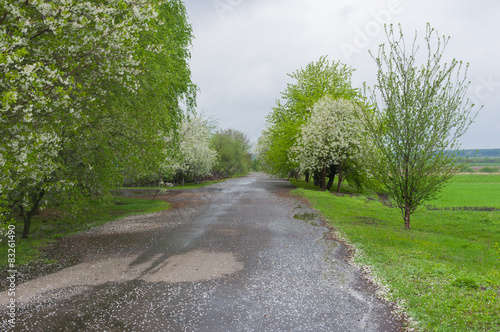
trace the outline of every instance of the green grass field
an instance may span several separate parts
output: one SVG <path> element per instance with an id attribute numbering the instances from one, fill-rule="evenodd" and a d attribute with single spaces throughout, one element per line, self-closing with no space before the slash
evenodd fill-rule
<path id="1" fill-rule="evenodd" d="M 53 242 L 58 238 L 79 232 L 124 216 L 137 214 L 150 213 L 169 209 L 170 205 L 168 202 L 157 200 L 130 198 L 115 198 L 111 204 L 105 205 L 86 212 L 77 218 L 62 218 L 60 213 L 54 210 L 44 210 L 39 216 L 34 216 L 32 221 L 29 238 L 25 239 L 20 238 L 23 226 L 21 219 L 15 223 L 17 236 L 16 240 L 16 265 L 26 264 L 42 258 L 42 249 Z M 7 266 L 7 248 L 5 240 L 0 243 L 0 267 Z"/>
<path id="2" fill-rule="evenodd" d="M 491 207 L 500 208 L 500 175 L 496 174 L 482 174 L 464 175 L 460 174 L 455 176 L 441 193 L 438 199 L 424 203 L 427 205 L 431 205 L 441 207 Z"/>
<path id="3" fill-rule="evenodd" d="M 306 197 L 340 234 L 360 251 L 355 259 L 357 263 L 370 266 L 382 283 L 388 285 L 387 298 L 400 304 L 408 313 L 420 330 L 427 331 L 500 331 L 500 179 L 500 175 L 458 175 L 443 191 L 440 199 L 427 203 L 440 209 L 420 208 L 411 218 L 412 231 L 404 231 L 401 213 L 398 209 L 388 207 L 377 201 L 362 195 L 354 197 L 343 196 L 302 188 L 296 189 L 293 193 Z M 486 207 L 499 209 L 491 211 L 463 211 L 452 207 Z M 298 182 L 298 187 L 305 187 L 304 182 Z"/>

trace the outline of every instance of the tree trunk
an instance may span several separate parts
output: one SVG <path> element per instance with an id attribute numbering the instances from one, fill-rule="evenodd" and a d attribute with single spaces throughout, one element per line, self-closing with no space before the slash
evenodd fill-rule
<path id="1" fill-rule="evenodd" d="M 321 190 L 326 190 L 326 172 L 327 168 L 325 165 L 321 171 L 321 179 L 320 184 Z"/>
<path id="2" fill-rule="evenodd" d="M 24 228 L 23 226 L 22 238 L 27 238 L 29 233 L 31 222 L 31 217 L 24 215 L 23 218 Z"/>
<path id="3" fill-rule="evenodd" d="M 310 174 L 308 170 L 306 173 L 305 171 L 305 182 L 308 183 L 309 183 L 310 178 Z"/>
<path id="4" fill-rule="evenodd" d="M 343 167 L 342 163 L 340 163 L 339 168 L 339 175 L 338 180 L 337 193 L 340 193 L 340 190 L 343 179 Z"/>
<path id="5" fill-rule="evenodd" d="M 320 187 L 320 177 L 317 171 L 315 171 L 313 176 L 314 180 L 314 185 Z"/>
<path id="6" fill-rule="evenodd" d="M 35 193 L 32 195 L 33 203 L 32 207 L 29 211 L 25 211 L 21 207 L 21 211 L 23 215 L 23 229 L 22 238 L 27 238 L 29 234 L 31 223 L 32 216 L 37 212 L 39 208 L 39 204 L 44 195 L 45 191 L 41 190 L 40 192 Z"/>
<path id="7" fill-rule="evenodd" d="M 404 229 L 409 230 L 411 230 L 410 225 L 410 206 L 409 202 L 405 202 L 404 215 Z"/>
<path id="8" fill-rule="evenodd" d="M 327 190 L 330 190 L 333 185 L 334 179 L 335 179 L 336 171 L 336 166 L 334 165 L 330 165 L 329 170 L 329 179 L 328 183 L 326 187 Z"/>

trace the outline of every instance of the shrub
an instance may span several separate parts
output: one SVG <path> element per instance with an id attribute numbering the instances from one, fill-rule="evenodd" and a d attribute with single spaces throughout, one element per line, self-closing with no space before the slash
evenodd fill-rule
<path id="1" fill-rule="evenodd" d="M 486 173 L 496 173 L 500 171 L 499 167 L 485 167 L 481 169 L 477 172 Z"/>
<path id="2" fill-rule="evenodd" d="M 473 168 L 468 164 L 464 164 L 462 167 L 461 165 L 460 172 L 465 173 L 473 173 L 475 172 Z"/>

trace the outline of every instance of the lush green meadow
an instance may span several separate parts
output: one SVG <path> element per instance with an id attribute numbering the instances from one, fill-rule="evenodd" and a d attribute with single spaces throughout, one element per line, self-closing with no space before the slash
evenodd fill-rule
<path id="1" fill-rule="evenodd" d="M 424 203 L 427 205 L 431 205 L 441 207 L 494 207 L 500 209 L 500 174 L 470 174 L 464 175 L 460 174 L 455 176 L 441 193 L 438 199 Z"/>
<path id="2" fill-rule="evenodd" d="M 439 199 L 428 203 L 429 207 L 421 207 L 412 217 L 412 231 L 404 231 L 401 212 L 373 199 L 373 195 L 339 195 L 307 189 L 303 182 L 294 183 L 300 188 L 293 193 L 306 197 L 330 222 L 337 231 L 359 250 L 355 260 L 359 264 L 370 266 L 378 278 L 390 289 L 385 296 L 403 307 L 422 331 L 500 331 L 500 175 L 458 175 L 443 191 Z"/>

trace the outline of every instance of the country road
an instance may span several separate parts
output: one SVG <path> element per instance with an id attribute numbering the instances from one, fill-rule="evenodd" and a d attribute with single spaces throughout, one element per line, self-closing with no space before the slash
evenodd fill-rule
<path id="1" fill-rule="evenodd" d="M 359 271 L 341 260 L 343 245 L 325 238 L 329 231 L 317 220 L 302 221 L 293 217 L 298 214 L 315 213 L 302 202 L 285 194 L 292 187 L 287 180 L 269 178 L 259 172 L 200 189 L 169 192 L 161 198 L 172 202 L 173 208 L 167 211 L 121 219 L 59 241 L 57 252 L 72 257 L 72 264 L 57 272 L 24 283 L 17 286 L 17 331 L 402 331 L 402 325 L 391 317 L 388 305 L 376 298 L 372 287 L 361 278 Z M 7 295 L 4 291 L 0 295 L 2 328 L 8 327 L 6 313 Z"/>

